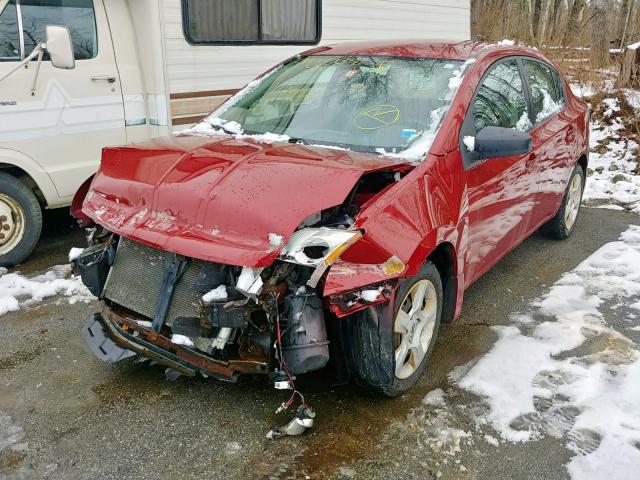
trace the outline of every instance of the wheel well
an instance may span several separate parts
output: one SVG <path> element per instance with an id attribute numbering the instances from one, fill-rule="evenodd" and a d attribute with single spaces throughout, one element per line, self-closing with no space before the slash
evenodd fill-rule
<path id="1" fill-rule="evenodd" d="M 580 165 L 586 178 L 587 171 L 588 161 L 588 159 L 587 157 L 584 153 L 578 160 L 578 165 Z"/>
<path id="2" fill-rule="evenodd" d="M 29 189 L 34 193 L 39 202 L 42 207 L 46 206 L 46 201 L 44 196 L 37 184 L 31 176 L 24 170 L 16 166 L 8 164 L 0 164 L 0 171 L 1 171 L 14 177 L 25 185 Z"/>
<path id="3" fill-rule="evenodd" d="M 455 264 L 456 264 L 454 247 L 449 243 L 442 243 L 429 255 L 428 260 L 432 262 L 436 267 L 440 275 L 443 288 L 443 299 L 442 322 L 452 322 L 455 311 L 457 288 L 457 280 L 455 272 Z"/>

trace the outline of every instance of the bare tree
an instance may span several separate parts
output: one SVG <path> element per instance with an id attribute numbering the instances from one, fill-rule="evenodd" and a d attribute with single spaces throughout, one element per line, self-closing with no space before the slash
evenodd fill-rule
<path id="1" fill-rule="evenodd" d="M 607 65 L 609 56 L 608 22 L 607 17 L 608 4 L 607 0 L 591 0 L 592 13 L 591 24 L 591 47 L 590 51 L 591 65 L 593 69 L 601 68 Z"/>
<path id="2" fill-rule="evenodd" d="M 619 48 L 622 49 L 625 47 L 628 36 L 629 23 L 632 17 L 632 13 L 635 9 L 635 2 L 632 0 L 622 0 L 621 9 L 619 19 L 619 28 L 618 26 L 620 42 Z"/>

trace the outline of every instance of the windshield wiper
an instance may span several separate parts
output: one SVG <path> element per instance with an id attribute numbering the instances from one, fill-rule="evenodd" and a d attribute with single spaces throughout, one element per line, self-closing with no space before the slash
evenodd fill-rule
<path id="1" fill-rule="evenodd" d="M 296 144 L 301 144 L 306 145 L 308 142 L 304 139 L 296 137 L 290 137 L 288 141 L 289 143 Z"/>
<path id="2" fill-rule="evenodd" d="M 226 128 L 222 125 L 213 125 L 214 128 L 217 128 L 230 135 L 234 135 L 232 136 L 238 135 L 238 132 L 232 131 Z"/>

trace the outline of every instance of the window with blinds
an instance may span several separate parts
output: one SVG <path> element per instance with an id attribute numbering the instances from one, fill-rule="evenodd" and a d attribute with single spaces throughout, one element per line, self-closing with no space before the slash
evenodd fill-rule
<path id="1" fill-rule="evenodd" d="M 315 44 L 319 42 L 321 34 L 321 0 L 183 0 L 183 25 L 186 39 L 192 44 Z"/>

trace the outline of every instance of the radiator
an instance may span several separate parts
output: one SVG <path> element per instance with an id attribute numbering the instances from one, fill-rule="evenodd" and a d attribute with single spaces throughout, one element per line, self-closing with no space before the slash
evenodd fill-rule
<path id="1" fill-rule="evenodd" d="M 164 271 L 164 252 L 121 237 L 119 243 L 115 259 L 106 283 L 104 291 L 104 297 L 118 305 L 133 311 L 150 320 L 154 317 L 160 297 Z M 189 266 L 176 284 L 167 319 L 166 324 L 171 326 L 174 319 L 181 316 L 186 317 L 200 317 L 199 306 L 200 295 L 194 289 L 195 281 L 202 268 L 204 262 L 196 259 L 191 259 Z"/>

